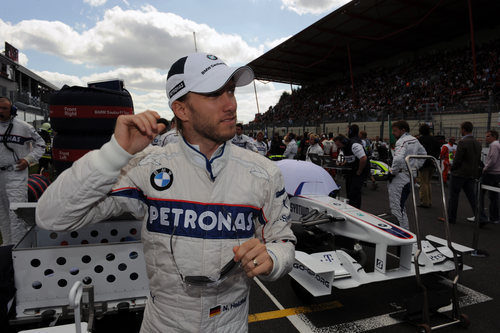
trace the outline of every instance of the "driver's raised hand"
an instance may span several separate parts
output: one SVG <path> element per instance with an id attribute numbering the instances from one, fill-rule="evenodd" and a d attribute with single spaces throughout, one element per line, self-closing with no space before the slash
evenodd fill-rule
<path id="1" fill-rule="evenodd" d="M 164 129 L 165 125 L 163 124 L 157 124 L 157 120 L 161 117 L 156 111 L 146 110 L 148 111 L 133 115 L 122 115 L 117 118 L 114 134 L 117 143 L 130 154 L 134 154 L 141 151 L 149 145 L 160 131 Z"/>

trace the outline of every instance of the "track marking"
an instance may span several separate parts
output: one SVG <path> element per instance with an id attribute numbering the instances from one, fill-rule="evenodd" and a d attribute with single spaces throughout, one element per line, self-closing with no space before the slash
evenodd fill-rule
<path id="1" fill-rule="evenodd" d="M 299 315 L 292 315 L 287 317 L 287 318 L 296 329 L 301 333 L 313 333 L 312 327 L 315 325 L 309 326 L 306 325 L 303 319 L 302 319 L 297 316 L 302 316 L 306 317 L 302 314 L 297 314 Z M 267 296 L 268 296 L 278 309 L 283 310 L 284 310 L 284 308 L 279 302 L 269 291 L 262 283 L 258 278 L 254 278 L 254 280 L 257 284 Z"/>
<path id="2" fill-rule="evenodd" d="M 305 325 L 309 327 L 309 332 L 320 333 L 359 333 L 393 325 L 402 323 L 405 321 L 393 318 L 391 315 L 398 313 L 404 312 L 404 310 L 397 311 L 382 315 L 375 316 L 350 322 L 337 324 L 327 327 L 318 328 L 309 320 L 305 314 L 298 314 L 297 316 Z M 459 299 L 460 308 L 472 305 L 492 300 L 492 298 L 486 295 L 459 284 L 456 286 L 460 292 L 464 294 Z M 447 280 L 443 280 L 443 284 L 451 285 L 451 281 Z M 441 311 L 445 311 L 446 307 L 441 309 Z"/>
<path id="3" fill-rule="evenodd" d="M 280 310 L 271 311 L 254 314 L 250 314 L 248 322 L 250 323 L 254 322 L 274 319 L 286 317 L 299 314 L 306 313 L 322 311 L 337 308 L 344 306 L 340 302 L 336 301 L 331 301 L 320 304 L 291 308 Z"/>

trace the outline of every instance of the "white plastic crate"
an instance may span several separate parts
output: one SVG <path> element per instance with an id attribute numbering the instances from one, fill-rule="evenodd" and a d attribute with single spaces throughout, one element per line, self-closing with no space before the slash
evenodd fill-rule
<path id="1" fill-rule="evenodd" d="M 141 221 L 133 220 L 117 220 L 93 224 L 73 232 L 57 232 L 40 229 L 35 225 L 13 249 L 13 259 L 16 290 L 16 309 L 18 318 L 36 315 L 46 309 L 56 308 L 68 305 L 68 292 L 75 281 L 80 280 L 85 285 L 94 285 L 94 302 L 131 301 L 148 296 L 149 290 L 142 245 L 140 241 Z"/>

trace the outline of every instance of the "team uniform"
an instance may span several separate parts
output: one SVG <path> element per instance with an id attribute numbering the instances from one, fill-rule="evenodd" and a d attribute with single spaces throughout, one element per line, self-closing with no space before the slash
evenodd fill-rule
<path id="1" fill-rule="evenodd" d="M 170 143 L 173 143 L 178 142 L 180 137 L 178 132 L 176 128 L 174 128 L 161 135 L 156 136 L 151 145 L 156 146 L 165 146 Z"/>
<path id="2" fill-rule="evenodd" d="M 426 155 L 427 153 L 425 149 L 416 138 L 408 133 L 404 133 L 396 142 L 391 170 L 390 170 L 394 177 L 388 186 L 389 197 L 391 212 L 398 220 L 401 227 L 409 229 L 409 224 L 405 208 L 405 204 L 410 192 L 410 175 L 405 160 L 406 156 L 411 155 Z M 417 170 L 423 165 L 424 160 L 412 159 L 410 165 L 412 170 L 417 169 Z"/>
<path id="3" fill-rule="evenodd" d="M 349 204 L 357 208 L 361 208 L 361 194 L 362 186 L 370 171 L 370 163 L 368 159 L 360 176 L 356 174 L 359 168 L 360 159 L 367 155 L 360 139 L 354 137 L 349 140 L 347 145 L 342 148 L 344 161 L 346 162 L 346 165 L 350 167 L 350 171 L 345 176 L 347 197 L 349 200 Z"/>
<path id="4" fill-rule="evenodd" d="M 309 154 L 316 154 L 319 156 L 323 155 L 324 153 L 324 151 L 322 147 L 317 143 L 316 143 L 313 145 L 308 147 L 306 154 L 306 161 L 312 162 L 311 161 L 310 157 L 309 159 Z"/>
<path id="5" fill-rule="evenodd" d="M 27 202 L 27 196 L 28 168 L 20 171 L 16 171 L 16 162 L 20 159 L 24 159 L 30 164 L 37 163 L 45 151 L 45 142 L 32 126 L 27 123 L 16 118 L 12 118 L 10 121 L 0 122 L 0 225 L 3 241 L 3 245 L 15 244 L 23 237 L 27 230 L 24 222 L 16 216 L 14 212 L 10 210 L 10 203 L 21 202 Z M 11 122 L 12 122 L 12 130 L 5 138 L 5 135 Z M 7 145 L 12 151 L 7 148 L 4 143 L 4 138 Z"/>
<path id="6" fill-rule="evenodd" d="M 285 150 L 283 154 L 284 155 L 286 159 L 294 159 L 298 151 L 298 146 L 295 140 L 296 139 L 292 139 L 287 145 Z"/>
<path id="7" fill-rule="evenodd" d="M 243 134 L 242 135 L 238 135 L 236 134 L 231 141 L 233 144 L 242 148 L 250 150 L 256 152 L 258 152 L 257 148 L 255 147 L 254 142 L 251 138 Z"/>
<path id="8" fill-rule="evenodd" d="M 259 154 L 266 156 L 268 151 L 268 146 L 266 142 L 264 141 L 255 141 L 254 144 Z"/>
<path id="9" fill-rule="evenodd" d="M 54 230 L 74 230 L 90 223 L 95 223 L 124 212 L 131 212 L 136 218 L 143 219 L 142 239 L 151 295 L 147 302 L 141 332 L 244 332 L 248 330 L 249 279 L 241 268 L 214 287 L 201 287 L 184 284 L 180 276 L 202 276 L 217 277 L 224 265 L 234 257 L 232 248 L 255 236 L 265 244 L 274 264 L 271 274 L 262 279 L 274 280 L 288 273 L 294 261 L 294 236 L 290 228 L 289 215 L 289 202 L 279 170 L 272 161 L 234 146 L 228 141 L 217 149 L 209 161 L 199 150 L 197 146 L 188 144 L 184 139 L 164 147 L 150 147 L 133 156 L 122 149 L 114 138 L 99 150 L 88 153 L 62 174 L 46 191 L 40 199 L 37 211 L 37 224 L 43 228 Z"/>

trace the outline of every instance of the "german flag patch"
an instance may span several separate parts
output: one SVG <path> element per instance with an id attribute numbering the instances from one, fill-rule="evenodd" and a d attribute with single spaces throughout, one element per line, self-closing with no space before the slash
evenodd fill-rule
<path id="1" fill-rule="evenodd" d="M 220 314 L 221 312 L 221 305 L 219 305 L 215 307 L 210 309 L 209 316 L 212 317 L 213 317 Z"/>

